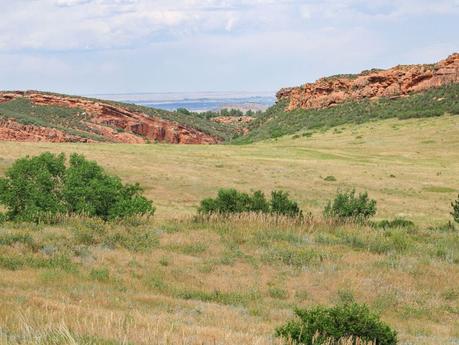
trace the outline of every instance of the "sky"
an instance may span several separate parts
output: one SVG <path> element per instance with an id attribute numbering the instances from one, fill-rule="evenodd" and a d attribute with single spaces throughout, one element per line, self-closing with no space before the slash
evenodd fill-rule
<path id="1" fill-rule="evenodd" d="M 2 14 L 0 22 L 0 90 L 33 89 L 84 95 L 110 93 L 223 91 L 275 91 L 282 87 L 294 86 L 313 81 L 323 76 L 341 73 L 353 73 L 374 67 L 385 68 L 399 64 L 435 62 L 459 50 L 459 0 L 200 0 L 0 0 Z"/>

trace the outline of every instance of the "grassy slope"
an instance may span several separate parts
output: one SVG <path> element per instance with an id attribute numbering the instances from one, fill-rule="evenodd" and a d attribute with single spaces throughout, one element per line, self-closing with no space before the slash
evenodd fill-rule
<path id="1" fill-rule="evenodd" d="M 0 143 L 0 172 L 21 156 L 46 151 L 81 152 L 127 180 L 140 182 L 158 207 L 157 219 L 142 225 L 103 225 L 82 220 L 73 220 L 54 226 L 4 225 L 0 233 L 0 327 L 14 335 L 43 335 L 43 344 L 51 344 L 49 328 L 61 331 L 59 337 L 73 337 L 82 343 L 93 344 L 109 338 L 120 344 L 123 338 L 135 344 L 215 344 L 273 344 L 272 329 L 290 317 L 292 305 L 327 304 L 352 299 L 369 304 L 400 332 L 402 344 L 454 344 L 458 339 L 459 290 L 456 283 L 459 279 L 459 245 L 457 232 L 429 230 L 428 226 L 448 222 L 449 202 L 457 196 L 459 163 L 459 116 L 443 116 L 429 119 L 391 120 L 344 127 L 295 139 L 287 137 L 245 146 L 206 146 L 14 143 Z M 219 186 L 234 186 L 242 190 L 282 188 L 290 191 L 316 219 L 312 224 L 301 226 L 285 223 L 277 225 L 262 220 L 246 219 L 204 224 L 186 220 L 202 197 L 213 195 Z M 333 227 L 320 220 L 320 211 L 339 186 L 369 190 L 370 195 L 378 200 L 379 219 L 402 215 L 417 222 L 419 228 L 411 230 L 395 229 L 386 232 L 358 226 Z M 324 181 L 327 175 L 335 175 L 337 182 Z"/>
<path id="2" fill-rule="evenodd" d="M 54 128 L 62 130 L 68 133 L 85 137 L 90 137 L 93 139 L 103 141 L 103 138 L 96 135 L 92 135 L 85 132 L 89 129 L 80 121 L 88 120 L 85 116 L 81 115 L 83 111 L 77 108 L 70 108 L 55 106 L 32 105 L 27 99 L 18 99 L 0 104 L 0 117 L 13 118 L 22 123 Z M 211 135 L 225 139 L 230 139 L 235 133 L 235 128 L 228 125 L 218 124 L 203 118 L 194 116 L 188 116 L 184 114 L 130 104 L 94 99 L 90 99 L 93 100 L 124 107 L 129 110 L 142 112 L 149 116 L 154 116 L 158 117 L 192 127 Z M 59 94 L 52 95 L 65 96 Z"/>
<path id="3" fill-rule="evenodd" d="M 446 113 L 453 114 L 459 114 L 459 83 L 433 89 L 424 92 L 413 94 L 408 97 L 393 99 L 382 98 L 377 101 L 365 100 L 340 104 L 334 107 L 322 109 L 312 109 L 306 110 L 300 109 L 289 112 L 284 111 L 287 104 L 283 101 L 268 109 L 264 114 L 251 124 L 251 131 L 247 136 L 236 139 L 236 143 L 246 143 L 271 138 L 279 137 L 283 135 L 290 134 L 303 130 L 316 130 L 324 128 L 329 128 L 349 123 L 356 123 L 356 124 L 397 117 L 401 119 L 432 117 L 442 115 Z"/>

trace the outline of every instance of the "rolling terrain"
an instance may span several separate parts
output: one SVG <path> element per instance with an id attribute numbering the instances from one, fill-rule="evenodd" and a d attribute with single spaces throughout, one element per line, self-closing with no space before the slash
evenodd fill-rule
<path id="1" fill-rule="evenodd" d="M 81 97 L 34 91 L 0 91 L 0 140 L 22 141 L 77 142 L 155 143 L 192 144 L 243 143 L 273 138 L 303 130 L 332 127 L 350 123 L 360 123 L 389 118 L 417 118 L 459 113 L 459 53 L 455 53 L 436 64 L 397 66 L 387 70 L 374 69 L 353 75 L 340 75 L 328 77 L 297 87 L 281 89 L 277 94 L 277 103 L 263 112 L 257 112 L 255 117 L 235 119 L 227 116 L 216 121 L 196 113 L 163 110 L 131 104 Z"/>
<path id="2" fill-rule="evenodd" d="M 85 142 L 93 142 L 102 141 L 128 143 L 162 142 L 182 144 L 214 144 L 223 141 L 231 131 L 231 127 L 211 122 L 201 118 L 188 116 L 175 112 L 171 112 L 129 104 L 72 96 L 32 91 L 15 91 L 11 92 L 0 92 L 0 139 L 14 141 Z"/>
<path id="3" fill-rule="evenodd" d="M 140 182 L 158 209 L 153 219 L 137 223 L 106 223 L 84 218 L 68 219 L 57 225 L 3 224 L 0 236 L 0 307 L 1 341 L 6 344 L 32 343 L 41 344 L 279 344 L 273 336 L 274 328 L 290 318 L 294 307 L 354 300 L 368 304 L 398 331 L 401 344 L 454 344 L 458 342 L 459 278 L 459 247 L 457 230 L 450 226 L 450 202 L 457 197 L 459 162 L 459 117 L 447 115 L 431 118 L 399 120 L 390 119 L 317 131 L 308 136 L 292 135 L 248 145 L 137 145 L 97 143 L 23 143 L 5 142 L 0 145 L 0 173 L 17 158 L 46 151 L 83 153 L 126 181 Z M 287 190 L 312 217 L 301 225 L 284 219 L 278 223 L 269 218 L 250 216 L 204 221 L 192 220 L 200 199 L 214 195 L 219 187 L 235 187 L 244 191 L 260 189 L 267 193 L 274 188 Z M 365 190 L 378 202 L 377 220 L 402 217 L 415 223 L 413 227 L 381 229 L 355 224 L 336 226 L 322 219 L 322 208 L 338 189 L 348 187 Z"/>
<path id="4" fill-rule="evenodd" d="M 0 224 L 0 345 L 102 344 L 281 345 L 273 330 L 293 316 L 293 308 L 351 302 L 365 303 L 398 332 L 401 345 L 453 345 L 459 342 L 459 224 L 452 223 L 451 202 L 459 196 L 459 115 L 458 53 L 447 59 L 432 65 L 400 66 L 386 71 L 374 70 L 357 75 L 335 76 L 299 87 L 280 90 L 277 105 L 252 117 L 201 115 L 184 111 L 171 112 L 111 101 L 31 91 L 0 92 L 0 176 L 19 158 L 47 152 L 85 155 L 127 183 L 140 183 L 157 210 L 153 218 L 104 222 L 98 218 L 63 217 L 55 224 L 35 224 L 5 221 Z M 255 214 L 204 218 L 195 216 L 201 199 L 215 196 L 218 188 L 235 188 L 243 192 L 285 190 L 296 200 L 306 216 L 302 221 Z M 335 223 L 323 217 L 324 206 L 341 190 L 366 191 L 377 203 L 377 213 L 370 223 Z M 222 144 L 227 145 L 168 145 L 173 144 Z M 395 219 L 407 221 L 390 223 Z"/>

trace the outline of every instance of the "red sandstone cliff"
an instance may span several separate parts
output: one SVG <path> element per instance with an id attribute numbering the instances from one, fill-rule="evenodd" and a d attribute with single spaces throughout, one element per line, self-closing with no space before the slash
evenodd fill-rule
<path id="1" fill-rule="evenodd" d="M 281 89 L 276 95 L 278 100 L 288 100 L 287 110 L 317 108 L 327 107 L 350 100 L 369 99 L 381 97 L 397 97 L 452 83 L 459 83 L 459 53 L 455 53 L 444 60 L 432 65 L 415 65 L 397 66 L 387 70 L 372 70 L 353 76 L 322 78 L 313 83 L 308 83 L 301 86 Z"/>
<path id="2" fill-rule="evenodd" d="M 87 119 L 83 124 L 89 129 L 88 134 L 96 134 L 112 142 L 135 143 L 142 143 L 148 141 L 154 141 L 181 144 L 215 144 L 221 140 L 189 126 L 183 125 L 176 122 L 134 111 L 122 106 L 84 98 L 48 94 L 31 91 L 25 92 L 16 91 L 14 92 L 0 92 L 0 104 L 21 97 L 26 98 L 36 105 L 50 105 L 82 109 Z M 57 129 L 20 124 L 11 119 L 0 120 L 0 140 L 35 141 L 66 142 L 88 142 L 92 140 L 69 134 Z"/>

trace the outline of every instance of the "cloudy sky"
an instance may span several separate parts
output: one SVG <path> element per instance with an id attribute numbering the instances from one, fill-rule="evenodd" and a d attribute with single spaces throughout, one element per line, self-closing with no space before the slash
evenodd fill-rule
<path id="1" fill-rule="evenodd" d="M 436 61 L 459 49 L 459 0 L 149 0 L 0 0 L 2 14 L 0 22 L 0 89 L 36 89 L 78 94 L 185 91 L 274 91 L 281 87 L 301 84 L 325 75 L 355 72 L 374 67 L 388 67 L 400 63 L 424 63 Z"/>

